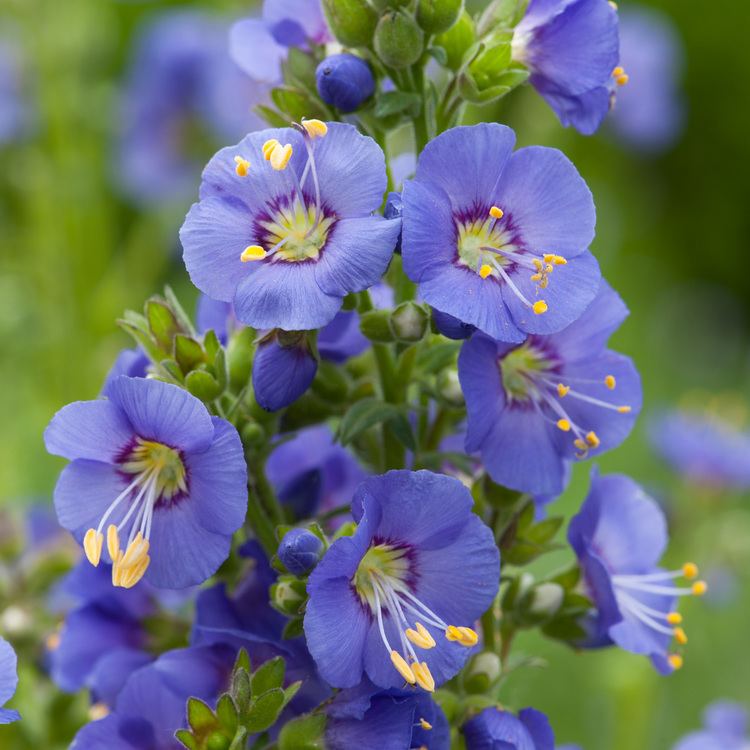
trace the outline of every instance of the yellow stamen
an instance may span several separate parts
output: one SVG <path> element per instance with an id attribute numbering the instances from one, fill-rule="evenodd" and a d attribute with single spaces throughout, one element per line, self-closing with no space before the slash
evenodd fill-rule
<path id="1" fill-rule="evenodd" d="M 532 308 L 534 313 L 538 315 L 545 313 L 548 309 L 547 303 L 543 300 L 538 300 L 533 304 Z"/>
<path id="2" fill-rule="evenodd" d="M 682 623 L 683 619 L 681 614 L 677 612 L 670 612 L 667 616 L 667 622 L 672 625 L 678 625 Z"/>
<path id="3" fill-rule="evenodd" d="M 552 262 L 556 265 L 566 265 L 568 261 L 565 257 L 559 255 L 555 255 L 553 260 Z"/>
<path id="4" fill-rule="evenodd" d="M 672 669 L 676 671 L 682 668 L 683 664 L 683 658 L 678 654 L 670 654 L 668 657 L 668 662 Z"/>
<path id="5" fill-rule="evenodd" d="M 455 626 L 449 625 L 445 631 L 445 635 L 447 640 L 452 642 L 460 640 L 461 636 L 459 629 Z"/>
<path id="6" fill-rule="evenodd" d="M 617 411 L 622 414 L 627 414 L 631 412 L 632 411 L 632 407 L 628 406 L 619 406 L 618 408 L 617 406 Z"/>
<path id="7" fill-rule="evenodd" d="M 318 119 L 308 119 L 310 120 L 303 119 L 301 124 L 311 138 L 324 137 L 328 131 L 328 126 L 322 121 Z"/>
<path id="8" fill-rule="evenodd" d="M 120 585 L 127 589 L 131 588 L 142 579 L 150 563 L 150 557 L 147 555 L 134 566 L 125 569 L 122 576 Z"/>
<path id="9" fill-rule="evenodd" d="M 147 555 L 150 545 L 148 540 L 144 539 L 142 532 L 139 531 L 137 535 L 129 545 L 124 556 L 121 560 L 120 564 L 122 568 L 132 568 L 139 565 L 140 563 Z"/>
<path id="10" fill-rule="evenodd" d="M 492 274 L 492 270 L 491 266 L 487 264 L 483 264 L 480 268 L 479 274 L 482 279 L 485 279 Z"/>
<path id="11" fill-rule="evenodd" d="M 120 551 L 119 537 L 117 531 L 117 527 L 113 524 L 109 524 L 107 531 L 107 546 L 110 557 L 113 561 L 118 558 Z"/>
<path id="12" fill-rule="evenodd" d="M 458 642 L 462 645 L 468 647 L 472 647 L 478 643 L 478 634 L 472 629 L 468 627 L 462 626 L 457 628 L 461 636 Z"/>
<path id="13" fill-rule="evenodd" d="M 417 631 L 423 638 L 428 639 L 431 643 L 433 647 L 436 643 L 430 632 L 419 622 L 416 622 L 415 626 Z"/>
<path id="14" fill-rule="evenodd" d="M 422 718 L 420 718 L 419 722 L 422 729 L 428 731 L 432 729 L 432 724 L 429 723 L 426 719 Z"/>
<path id="15" fill-rule="evenodd" d="M 240 257 L 241 262 L 245 263 L 246 262 L 262 260 L 266 257 L 267 254 L 264 248 L 258 245 L 252 245 L 245 248 Z"/>
<path id="16" fill-rule="evenodd" d="M 616 78 L 624 74 L 625 72 L 624 68 L 621 66 L 616 66 L 612 72 L 612 76 Z"/>
<path id="17" fill-rule="evenodd" d="M 687 636 L 683 628 L 679 627 L 674 628 L 674 636 L 678 643 L 682 645 L 687 644 L 688 640 Z"/>
<path id="18" fill-rule="evenodd" d="M 270 160 L 272 153 L 276 147 L 280 145 L 279 141 L 276 139 L 269 139 L 263 144 L 262 148 L 262 152 L 266 161 Z"/>
<path id="19" fill-rule="evenodd" d="M 533 257 L 532 262 L 534 266 L 537 271 L 542 271 L 544 267 L 544 265 L 540 259 L 534 258 Z"/>
<path id="20" fill-rule="evenodd" d="M 290 143 L 283 146 L 281 144 L 277 144 L 271 152 L 269 160 L 274 170 L 278 171 L 282 171 L 286 168 L 293 153 L 293 149 Z"/>
<path id="21" fill-rule="evenodd" d="M 699 572 L 698 566 L 694 563 L 688 562 L 683 565 L 682 570 L 684 577 L 689 580 L 695 579 L 698 576 Z"/>
<path id="22" fill-rule="evenodd" d="M 425 690 L 429 692 L 433 692 L 435 688 L 435 682 L 427 664 L 424 662 L 421 663 L 415 662 L 411 665 L 411 669 L 416 679 L 416 683 Z"/>
<path id="23" fill-rule="evenodd" d="M 104 537 L 102 533 L 92 528 L 86 532 L 83 543 L 85 554 L 90 563 L 95 567 L 99 564 L 103 547 Z"/>
<path id="24" fill-rule="evenodd" d="M 614 390 L 616 386 L 616 378 L 612 375 L 607 375 L 604 380 L 605 385 L 609 390 Z"/>
<path id="25" fill-rule="evenodd" d="M 107 705 L 101 702 L 93 704 L 89 709 L 88 714 L 90 721 L 96 721 L 102 719 L 109 715 L 110 711 Z"/>
<path id="26" fill-rule="evenodd" d="M 626 73 L 616 78 L 616 82 L 618 86 L 625 86 L 629 81 L 629 77 Z"/>
<path id="27" fill-rule="evenodd" d="M 410 684 L 416 684 L 417 679 L 412 669 L 398 651 L 392 650 L 390 655 L 392 663 L 404 679 L 404 680 Z"/>
<path id="28" fill-rule="evenodd" d="M 424 638 L 416 631 L 408 627 L 405 631 L 406 637 L 416 646 L 423 649 L 429 649 L 435 646 L 434 640 Z"/>
<path id="29" fill-rule="evenodd" d="M 543 275 L 540 273 L 534 273 L 529 279 L 535 282 L 541 281 L 543 279 Z"/>
<path id="30" fill-rule="evenodd" d="M 492 206 L 489 211 L 489 214 L 492 218 L 500 220 L 504 215 L 503 210 L 496 206 Z"/>
<path id="31" fill-rule="evenodd" d="M 235 155 L 234 159 L 236 166 L 235 171 L 238 176 L 243 177 L 247 176 L 248 172 L 250 168 L 250 162 L 246 159 L 239 155 Z"/>
<path id="32" fill-rule="evenodd" d="M 600 441 L 598 437 L 595 432 L 591 431 L 585 435 L 586 441 L 590 447 L 596 448 L 600 445 Z"/>
<path id="33" fill-rule="evenodd" d="M 570 390 L 570 387 L 562 384 L 558 384 L 557 387 L 557 392 L 559 397 L 562 398 L 566 396 Z"/>
<path id="34" fill-rule="evenodd" d="M 581 451 L 587 453 L 589 447 L 585 441 L 581 439 L 575 439 L 574 442 L 574 446 Z"/>
<path id="35" fill-rule="evenodd" d="M 693 595 L 697 596 L 701 596 L 705 594 L 708 589 L 708 584 L 704 581 L 696 581 L 692 586 L 692 591 Z"/>
<path id="36" fill-rule="evenodd" d="M 45 642 L 46 649 L 51 652 L 56 650 L 60 647 L 61 637 L 59 632 L 53 632 L 46 637 Z"/>
<path id="37" fill-rule="evenodd" d="M 120 582 L 122 577 L 123 570 L 121 566 L 121 563 L 124 556 L 124 552 L 120 551 L 116 559 L 113 560 L 112 575 L 112 582 L 113 586 L 120 586 Z"/>
<path id="38" fill-rule="evenodd" d="M 570 431 L 571 427 L 569 420 L 561 418 L 556 422 L 557 426 L 561 431 L 566 432 Z"/>

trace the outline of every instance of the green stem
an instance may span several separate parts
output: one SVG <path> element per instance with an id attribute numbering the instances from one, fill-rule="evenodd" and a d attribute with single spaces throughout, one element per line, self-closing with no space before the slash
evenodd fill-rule
<path id="1" fill-rule="evenodd" d="M 440 407 L 434 420 L 429 430 L 425 443 L 425 450 L 428 452 L 437 450 L 448 420 L 448 413 L 445 408 Z"/>
<path id="2" fill-rule="evenodd" d="M 262 507 L 259 499 L 251 487 L 249 492 L 247 512 L 245 524 L 253 531 L 269 558 L 276 554 L 278 546 L 274 528 L 265 511 Z"/>
<path id="3" fill-rule="evenodd" d="M 486 612 L 485 612 L 481 619 L 483 638 L 485 650 L 495 652 L 497 648 L 497 635 L 494 605 Z"/>

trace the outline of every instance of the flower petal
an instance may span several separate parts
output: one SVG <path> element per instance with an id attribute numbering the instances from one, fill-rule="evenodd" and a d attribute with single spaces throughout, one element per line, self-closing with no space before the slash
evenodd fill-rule
<path id="1" fill-rule="evenodd" d="M 270 83 L 276 83 L 281 80 L 281 65 L 286 57 L 287 52 L 286 48 L 276 42 L 271 32 L 269 25 L 260 19 L 248 18 L 239 21 L 232 25 L 229 35 L 229 53 L 236 64 L 254 80 Z"/>

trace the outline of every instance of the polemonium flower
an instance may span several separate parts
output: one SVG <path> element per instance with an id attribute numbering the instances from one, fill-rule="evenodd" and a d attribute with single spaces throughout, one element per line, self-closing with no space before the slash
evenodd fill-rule
<path id="1" fill-rule="evenodd" d="M 419 157 L 415 179 L 404 186 L 402 257 L 406 274 L 418 284 L 420 296 L 435 308 L 477 328 L 492 337 L 505 342 L 521 343 L 529 333 L 546 334 L 561 330 L 580 316 L 597 292 L 600 274 L 597 262 L 587 249 L 594 236 L 595 210 L 591 193 L 571 162 L 558 150 L 534 146 L 513 152 L 515 133 L 508 127 L 496 124 L 452 128 L 430 142 Z"/>
<path id="2" fill-rule="evenodd" d="M 358 525 L 353 536 L 336 540 L 312 573 L 308 585 L 309 598 L 304 623 L 308 646 L 322 677 L 335 687 L 354 687 L 365 676 L 380 688 L 398 688 L 407 683 L 431 691 L 458 672 L 479 638 L 471 627 L 490 605 L 498 589 L 499 555 L 492 533 L 472 511 L 471 493 L 456 479 L 428 472 L 393 471 L 365 480 L 357 490 L 351 511 Z"/>
<path id="3" fill-rule="evenodd" d="M 191 194 L 204 158 L 200 154 L 208 154 L 216 141 L 239 137 L 250 130 L 261 126 L 261 120 L 252 113 L 252 106 L 265 98 L 265 90 L 252 83 L 230 60 L 227 54 L 224 24 L 214 15 L 193 11 L 173 11 L 158 16 L 144 27 L 137 37 L 122 97 L 118 168 L 115 176 L 126 193 L 137 202 L 181 200 Z"/>
<path id="4" fill-rule="evenodd" d="M 56 414 L 44 433 L 48 451 L 71 460 L 60 476 L 55 491 L 55 505 L 60 522 L 82 543 L 88 559 L 96 567 L 102 558 L 113 561 L 112 584 L 130 588 L 144 576 L 157 587 L 182 588 L 205 581 L 228 556 L 232 535 L 244 521 L 247 499 L 246 489 L 247 473 L 241 441 L 233 425 L 210 415 L 203 403 L 177 386 L 150 379 L 120 377 L 108 388 L 108 399 L 71 403 Z"/>
<path id="5" fill-rule="evenodd" d="M 232 650 L 224 646 L 211 646 L 182 649 L 166 652 L 154 662 L 135 671 L 128 679 L 117 699 L 114 711 L 105 717 L 89 724 L 79 731 L 71 745 L 71 750 L 179 750 L 182 746 L 174 737 L 175 730 L 187 726 L 186 705 L 188 698 L 195 697 L 215 706 L 219 693 L 228 687 L 234 655 Z"/>
<path id="6" fill-rule="evenodd" d="M 350 125 L 309 120 L 291 129 L 270 129 L 248 135 L 239 145 L 220 150 L 204 170 L 199 202 L 192 207 L 180 232 L 186 266 L 194 285 L 216 300 L 231 301 L 238 320 L 260 330 L 280 328 L 291 332 L 319 328 L 332 321 L 347 294 L 366 289 L 378 281 L 386 269 L 397 240 L 401 222 L 373 215 L 380 205 L 386 185 L 384 156 L 377 144 Z"/>
<path id="7" fill-rule="evenodd" d="M 679 80 L 683 64 L 683 52 L 682 43 L 674 26 L 668 16 L 654 9 L 629 4 L 620 11 L 620 66 L 627 70 L 628 84 L 618 90 L 609 122 L 619 137 L 627 144 L 646 151 L 660 151 L 672 145 L 679 136 L 684 123 L 685 109 L 679 87 Z"/>
<path id="8" fill-rule="evenodd" d="M 590 491 L 579 512 L 570 523 L 568 538 L 578 558 L 583 574 L 585 589 L 597 608 L 593 622 L 588 623 L 592 640 L 603 646 L 609 639 L 625 650 L 649 656 L 657 669 L 665 674 L 681 667 L 683 659 L 678 650 L 688 641 L 675 605 L 679 597 L 706 593 L 706 582 L 696 581 L 686 587 L 672 583 L 681 577 L 692 581 L 699 573 L 694 563 L 687 563 L 679 570 L 665 570 L 658 565 L 668 542 L 666 520 L 659 506 L 631 479 L 623 475 L 599 476 L 593 473 Z"/>
<path id="9" fill-rule="evenodd" d="M 349 750 L 356 747 L 377 747 L 383 750 L 401 750 L 405 748 L 428 748 L 432 750 L 447 750 L 450 746 L 450 728 L 442 710 L 427 694 L 396 690 L 380 691 L 365 679 L 359 686 L 339 692 L 326 709 L 327 718 L 324 737 L 325 747 L 331 750 Z"/>
<path id="10" fill-rule="evenodd" d="M 293 510 L 296 517 L 302 518 L 311 516 L 320 511 L 328 511 L 351 503 L 355 490 L 365 477 L 365 471 L 350 452 L 335 442 L 332 432 L 325 424 L 300 430 L 292 439 L 281 442 L 272 452 L 266 464 L 266 474 L 282 503 Z"/>
<path id="11" fill-rule="evenodd" d="M 517 716 L 507 711 L 489 706 L 467 722 L 462 729 L 466 743 L 466 750 L 530 750 L 554 750 L 554 734 L 545 715 L 531 708 L 522 709 Z"/>
<path id="12" fill-rule="evenodd" d="M 332 40 L 319 0 L 263 0 L 262 18 L 247 18 L 235 23 L 230 30 L 229 47 L 232 58 L 241 69 L 254 80 L 271 84 L 281 82 L 281 65 L 287 56 L 289 48 L 324 44 Z"/>
<path id="13" fill-rule="evenodd" d="M 373 95 L 375 88 L 375 80 L 369 64 L 363 59 L 351 54 L 337 54 L 328 57 L 319 64 L 316 70 L 316 84 L 319 95 L 323 101 L 345 113 L 353 112 L 366 100 Z"/>
<path id="14" fill-rule="evenodd" d="M 21 67 L 21 56 L 17 46 L 5 39 L 0 39 L 0 145 L 13 141 L 21 135 L 28 124 L 29 118 L 28 104 L 25 100 L 23 94 L 23 75 Z"/>
<path id="15" fill-rule="evenodd" d="M 139 348 L 133 348 L 131 349 L 124 349 L 120 351 L 106 376 L 102 389 L 102 395 L 106 396 L 110 387 L 120 376 L 137 377 L 147 377 L 150 360 L 143 350 Z"/>
<path id="16" fill-rule="evenodd" d="M 4 708 L 5 704 L 13 697 L 18 683 L 17 670 L 17 657 L 11 645 L 0 636 L 0 724 L 6 724 L 19 720 L 20 716 L 17 711 Z"/>
<path id="17" fill-rule="evenodd" d="M 677 410 L 658 415 L 649 426 L 649 435 L 652 446 L 673 469 L 692 481 L 711 486 L 722 487 L 742 490 L 750 488 L 750 431 L 742 430 L 717 415 L 685 410 Z"/>
<path id="18" fill-rule="evenodd" d="M 300 528 L 293 528 L 285 534 L 281 541 L 277 552 L 279 559 L 289 572 L 295 575 L 305 575 L 316 565 L 323 551 L 323 543 L 321 539 L 309 530 Z"/>
<path id="19" fill-rule="evenodd" d="M 581 133 L 589 135 L 596 131 L 609 111 L 612 86 L 627 84 L 627 75 L 619 64 L 618 17 L 614 4 L 604 0 L 530 0 L 524 17 L 515 29 L 512 42 L 513 59 L 526 65 L 531 73 L 530 82 L 552 108 L 564 126 L 572 126 Z"/>
<path id="20" fill-rule="evenodd" d="M 717 701 L 709 706 L 704 713 L 703 720 L 704 729 L 690 734 L 683 738 L 674 746 L 673 750 L 744 750 L 750 741 L 750 735 L 748 731 L 748 712 L 742 705 L 727 701 Z"/>
<path id="21" fill-rule="evenodd" d="M 498 483 L 519 491 L 545 495 L 556 495 L 562 492 L 567 463 L 574 459 L 582 459 L 619 445 L 630 432 L 641 406 L 640 378 L 631 360 L 605 348 L 608 338 L 627 316 L 627 310 L 619 296 L 602 280 L 598 295 L 581 317 L 561 332 L 547 336 L 531 336 L 521 345 L 504 344 L 477 333 L 463 345 L 458 364 L 459 376 L 467 407 L 466 452 L 481 451 L 482 460 L 490 476 Z"/>

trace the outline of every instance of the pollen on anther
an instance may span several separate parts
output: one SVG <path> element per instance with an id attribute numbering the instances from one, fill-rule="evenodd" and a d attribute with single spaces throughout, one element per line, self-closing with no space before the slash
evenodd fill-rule
<path id="1" fill-rule="evenodd" d="M 499 220 L 504 216 L 504 211 L 497 206 L 492 206 L 489 211 L 489 215 L 493 218 Z"/>
<path id="2" fill-rule="evenodd" d="M 695 563 L 687 562 L 682 566 L 682 572 L 685 578 L 691 580 L 697 577 L 699 573 L 698 567 Z"/>
<path id="3" fill-rule="evenodd" d="M 565 419 L 559 419 L 556 424 L 559 429 L 564 432 L 570 431 L 571 427 L 569 420 Z"/>
<path id="4" fill-rule="evenodd" d="M 107 546 L 110 557 L 114 561 L 119 557 L 120 549 L 119 537 L 117 531 L 117 527 L 113 524 L 109 524 L 107 531 Z"/>
<path id="5" fill-rule="evenodd" d="M 264 248 L 258 245 L 252 245 L 245 248 L 240 257 L 241 262 L 246 263 L 246 262 L 262 260 L 266 257 L 266 252 Z"/>
<path id="6" fill-rule="evenodd" d="M 293 154 L 293 149 L 291 144 L 282 145 L 278 143 L 271 152 L 269 160 L 273 169 L 277 171 L 283 171 L 287 166 Z"/>
<path id="7" fill-rule="evenodd" d="M 246 159 L 239 155 L 235 155 L 234 160 L 236 165 L 235 170 L 237 175 L 241 177 L 246 177 L 250 168 L 250 162 Z"/>
<path id="8" fill-rule="evenodd" d="M 426 719 L 422 718 L 420 718 L 419 722 L 422 729 L 426 730 L 427 731 L 432 729 L 432 724 L 429 723 Z"/>
<path id="9" fill-rule="evenodd" d="M 697 596 L 701 596 L 705 594 L 708 588 L 706 581 L 696 581 L 691 587 L 693 595 Z"/>
<path id="10" fill-rule="evenodd" d="M 681 614 L 677 612 L 670 612 L 667 616 L 667 622 L 672 625 L 678 625 L 682 623 L 683 619 Z"/>
<path id="11" fill-rule="evenodd" d="M 492 270 L 491 266 L 487 264 L 483 264 L 480 268 L 479 272 L 480 278 L 484 279 L 488 278 L 491 274 Z"/>
<path id="12" fill-rule="evenodd" d="M 683 628 L 679 627 L 674 628 L 674 636 L 678 643 L 682 645 L 687 644 L 688 640 L 687 636 Z"/>
<path id="13" fill-rule="evenodd" d="M 557 385 L 557 392 L 559 397 L 562 398 L 566 396 L 570 390 L 570 386 L 565 386 L 565 385 L 561 383 Z"/>
<path id="14" fill-rule="evenodd" d="M 91 564 L 95 567 L 99 564 L 103 547 L 104 537 L 102 533 L 92 528 L 86 532 L 83 542 L 84 550 L 87 558 Z"/>
<path id="15" fill-rule="evenodd" d="M 302 126 L 311 138 L 322 138 L 327 134 L 328 130 L 326 123 L 318 119 L 303 119 L 301 123 Z"/>
<path id="16" fill-rule="evenodd" d="M 670 654 L 668 657 L 668 662 L 672 669 L 676 671 L 680 669 L 683 665 L 683 658 L 678 654 Z"/>
<path id="17" fill-rule="evenodd" d="M 262 153 L 266 161 L 270 160 L 272 152 L 276 147 L 280 145 L 279 141 L 276 139 L 270 139 L 263 143 L 262 149 Z"/>
<path id="18" fill-rule="evenodd" d="M 390 656 L 392 663 L 407 683 L 414 685 L 418 681 L 412 669 L 398 651 L 392 650 Z"/>
<path id="19" fill-rule="evenodd" d="M 622 414 L 626 414 L 631 413 L 632 409 L 632 407 L 625 405 L 617 407 L 617 409 L 618 413 Z"/>
<path id="20" fill-rule="evenodd" d="M 585 438 L 588 445 L 596 449 L 600 444 L 600 440 L 595 432 L 591 431 L 586 434 Z"/>
<path id="21" fill-rule="evenodd" d="M 543 300 L 538 300 L 533 304 L 532 308 L 534 313 L 538 315 L 547 312 L 548 308 L 547 303 Z"/>
<path id="22" fill-rule="evenodd" d="M 612 375 L 607 375 L 604 380 L 605 386 L 610 390 L 615 389 L 616 385 L 616 378 Z"/>

